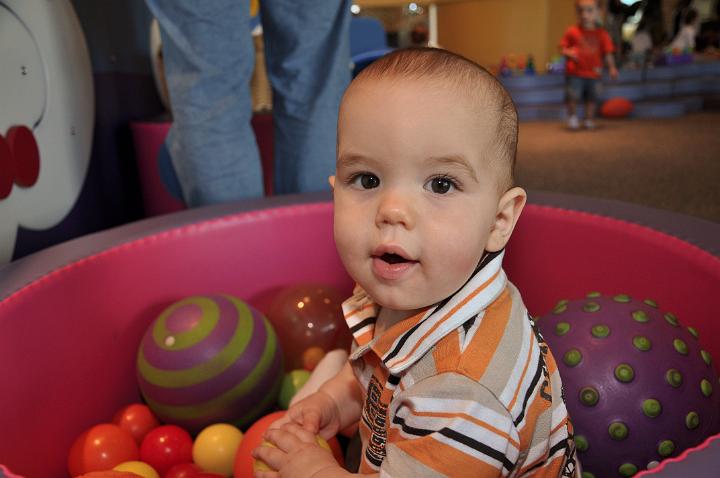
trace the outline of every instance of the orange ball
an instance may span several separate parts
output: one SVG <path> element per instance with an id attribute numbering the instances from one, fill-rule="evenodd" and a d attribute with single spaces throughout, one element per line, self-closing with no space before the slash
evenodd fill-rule
<path id="1" fill-rule="evenodd" d="M 234 477 L 249 477 L 253 476 L 253 465 L 254 459 L 251 454 L 254 449 L 262 444 L 265 431 L 269 428 L 271 424 L 284 416 L 286 411 L 279 411 L 268 414 L 256 421 L 244 434 L 237 451 L 234 464 Z"/>
<path id="2" fill-rule="evenodd" d="M 308 371 L 313 371 L 317 365 L 322 359 L 326 353 L 321 347 L 315 347 L 311 347 L 304 351 L 302 356 L 303 368 Z"/>
<path id="3" fill-rule="evenodd" d="M 255 459 L 253 465 L 253 471 L 274 471 L 266 463 L 261 460 Z M 318 435 L 316 438 L 317 443 L 323 448 L 332 453 L 332 450 L 330 446 L 327 441 Z M 274 444 L 264 439 L 261 446 L 276 447 Z"/>
<path id="4" fill-rule="evenodd" d="M 131 472 L 111 470 L 105 470 L 103 471 L 96 471 L 85 474 L 75 478 L 138 478 L 137 474 Z"/>
<path id="5" fill-rule="evenodd" d="M 71 448 L 68 459 L 68 469 L 70 476 L 74 477 L 94 471 L 108 470 L 121 463 L 128 461 L 138 460 L 139 456 L 138 447 L 130 433 L 113 424 L 100 424 L 92 427 L 84 432 L 76 439 Z"/>
<path id="6" fill-rule="evenodd" d="M 264 442 L 264 434 L 271 424 L 283 417 L 286 411 L 278 411 L 265 416 L 253 424 L 244 434 L 235 458 L 234 469 L 234 477 L 249 477 L 253 476 L 254 463 L 255 461 L 251 454 L 253 450 Z M 342 466 L 344 462 L 343 454 L 337 439 L 334 437 L 326 441 L 337 462 Z"/>

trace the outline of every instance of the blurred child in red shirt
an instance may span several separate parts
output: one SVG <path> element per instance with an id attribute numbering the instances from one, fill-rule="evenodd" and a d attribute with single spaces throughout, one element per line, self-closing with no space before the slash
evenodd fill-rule
<path id="1" fill-rule="evenodd" d="M 581 126 L 577 116 L 577 103 L 583 99 L 585 103 L 585 118 L 584 125 L 588 130 L 595 127 L 594 118 L 597 105 L 600 95 L 603 61 L 607 62 L 611 78 L 616 79 L 618 74 L 613 55 L 614 48 L 611 38 L 606 30 L 598 26 L 599 8 L 597 0 L 575 0 L 575 6 L 579 24 L 568 27 L 560 43 L 562 53 L 566 58 L 566 102 L 568 110 L 568 128 L 575 131 Z"/>

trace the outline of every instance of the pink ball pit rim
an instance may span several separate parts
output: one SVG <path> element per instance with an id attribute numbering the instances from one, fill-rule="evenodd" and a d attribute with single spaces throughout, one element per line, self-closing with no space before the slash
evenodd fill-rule
<path id="1" fill-rule="evenodd" d="M 331 212 L 331 204 L 322 202 L 242 212 L 199 221 L 172 228 L 113 246 L 51 270 L 21 286 L 0 301 L 0 332 L 4 327 L 2 320 L 20 320 L 16 317 L 3 317 L 8 309 L 20 307 L 25 303 L 31 305 L 35 296 L 44 294 L 57 283 L 81 274 L 86 270 L 134 253 L 166 245 L 170 247 L 178 241 L 188 241 L 238 227 L 259 227 L 264 223 L 281 220 L 288 220 L 299 215 L 327 219 Z M 621 233 L 673 251 L 696 267 L 703 267 L 720 285 L 720 259 L 694 245 L 647 227 L 593 214 L 544 206 L 530 205 L 518 230 L 520 235 L 525 227 L 531 233 L 537 233 L 537 221 L 543 222 L 553 218 L 561 218 L 568 224 L 583 224 Z M 0 445 L 0 462 L 9 465 L 11 469 L 33 476 L 58 476 L 59 467 L 55 466 L 51 469 L 39 461 L 47 463 L 64 459 L 65 452 L 58 449 L 61 442 L 71 440 L 86 426 L 109 419 L 116 409 L 137 395 L 136 391 L 124 392 L 102 403 L 98 400 L 81 413 L 84 424 L 78 426 L 78 430 L 71 430 L 67 422 L 78 423 L 58 417 L 51 423 L 42 424 L 47 428 L 60 430 L 59 435 L 54 433 L 44 446 L 49 447 L 52 442 L 56 447 L 44 452 L 45 460 L 33 460 L 27 439 L 13 440 L 12 449 L 4 449 L 6 445 Z M 352 285 L 342 271 L 338 271 L 339 261 L 335 261 L 325 272 L 319 270 L 309 271 L 314 280 L 323 275 L 332 279 L 331 283 L 341 283 L 346 291 Z M 531 310 L 535 307 L 534 313 L 541 313 L 548 302 L 550 308 L 558 297 L 545 298 L 537 294 L 530 294 L 528 298 Z M 531 240 L 524 245 L 517 240 L 508 251 L 509 257 L 527 255 Z M 522 271 L 511 271 L 510 276 L 516 283 L 531 280 L 523 276 Z M 14 424 L 5 431 L 16 432 L 24 428 L 17 417 Z M 307 273 L 294 277 L 285 277 L 287 283 L 297 280 L 308 280 Z M 276 238 L 279 245 L 284 245 L 285 234 Z M 258 292 L 263 288 L 258 285 L 250 296 Z M 8 420 L 0 415 L 0 425 Z M 574 280 L 568 280 L 568 287 L 573 285 Z M 602 292 L 627 292 L 622 290 Z M 4 292 L 0 287 L 0 298 Z M 513 268 L 511 259 L 508 264 Z M 323 239 L 325 246 L 329 242 Z"/>

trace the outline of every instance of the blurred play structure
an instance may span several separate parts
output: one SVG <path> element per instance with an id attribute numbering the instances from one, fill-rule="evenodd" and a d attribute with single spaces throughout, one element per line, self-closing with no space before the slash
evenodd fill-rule
<path id="1" fill-rule="evenodd" d="M 66 217 L 80 195 L 89 165 L 94 116 L 94 93 L 89 54 L 78 20 L 69 1 L 31 2 L 20 0 L 1 0 L 0 5 L 0 44 L 13 46 L 0 50 L 0 153 L 0 266 L 12 259 L 19 227 L 43 231 L 54 227 Z"/>
<path id="2" fill-rule="evenodd" d="M 353 76 L 355 76 L 365 67 L 380 57 L 392 50 L 387 45 L 386 33 L 382 24 L 378 19 L 371 17 L 354 16 L 351 20 L 350 29 L 350 39 L 351 57 L 353 64 Z"/>
<path id="3" fill-rule="evenodd" d="M 22 0 L 1 0 L 0 5 L 0 44 L 10 48 L 0 48 L 0 83 L 3 87 L 0 95 L 0 170 L 0 265 L 66 240 L 142 218 L 144 213 L 129 124 L 134 119 L 155 117 L 163 112 L 163 107 L 155 88 L 150 67 L 147 36 L 151 18 L 143 0 L 110 0 L 103 2 L 84 0 L 64 0 L 33 2 Z"/>
<path id="4" fill-rule="evenodd" d="M 709 61 L 663 66 L 646 69 L 621 69 L 618 80 L 614 81 L 605 78 L 603 82 L 603 99 L 622 97 L 633 102 L 634 106 L 631 116 L 639 118 L 662 118 L 677 117 L 703 109 L 706 99 L 714 95 L 720 94 L 720 61 Z M 565 116 L 564 98 L 565 94 L 565 76 L 557 72 L 540 75 L 507 75 L 500 78 L 513 97 L 521 120 L 562 120 Z"/>

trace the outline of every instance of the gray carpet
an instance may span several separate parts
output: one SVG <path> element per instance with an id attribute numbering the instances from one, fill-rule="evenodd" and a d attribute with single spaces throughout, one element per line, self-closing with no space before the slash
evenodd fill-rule
<path id="1" fill-rule="evenodd" d="M 675 119 L 645 119 L 599 120 L 599 129 L 592 131 L 568 132 L 560 122 L 521 122 L 516 175 L 516 182 L 525 188 L 620 200 L 690 215 L 720 223 L 720 111 L 696 113 Z"/>

